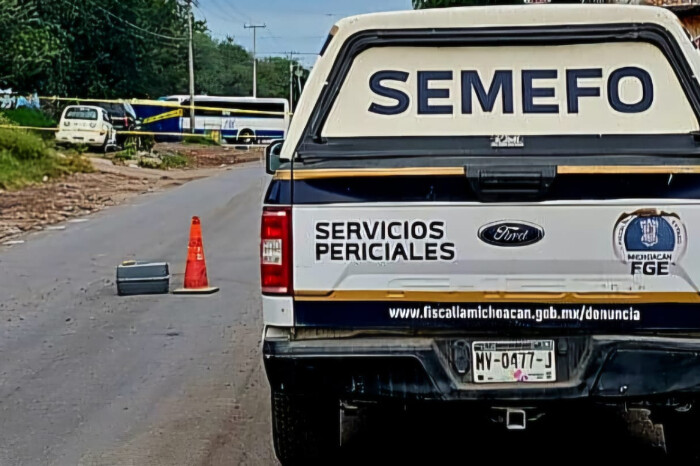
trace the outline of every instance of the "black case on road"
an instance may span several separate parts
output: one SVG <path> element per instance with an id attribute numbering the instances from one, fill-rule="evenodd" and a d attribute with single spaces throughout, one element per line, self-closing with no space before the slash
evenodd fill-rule
<path id="1" fill-rule="evenodd" d="M 153 294 L 168 293 L 170 276 L 168 263 L 164 262 L 126 261 L 117 266 L 116 276 L 117 290 L 118 295 Z"/>

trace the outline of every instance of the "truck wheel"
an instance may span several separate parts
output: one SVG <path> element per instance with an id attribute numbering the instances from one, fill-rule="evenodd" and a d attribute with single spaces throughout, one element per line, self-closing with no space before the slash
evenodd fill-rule
<path id="1" fill-rule="evenodd" d="M 340 427 L 340 409 L 338 400 L 326 399 L 317 396 L 292 394 L 277 391 L 273 391 L 272 398 L 272 419 L 274 447 L 278 459 L 284 465 L 335 464 L 333 457 L 339 445 Z"/>

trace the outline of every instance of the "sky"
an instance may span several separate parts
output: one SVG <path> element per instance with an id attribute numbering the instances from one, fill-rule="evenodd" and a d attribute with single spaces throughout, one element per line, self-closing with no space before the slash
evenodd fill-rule
<path id="1" fill-rule="evenodd" d="M 205 19 L 214 38 L 222 40 L 228 35 L 233 37 L 235 42 L 250 50 L 253 46 L 253 29 L 245 29 L 244 24 L 266 25 L 266 28 L 257 30 L 257 46 L 258 56 L 282 55 L 290 51 L 305 53 L 297 57 L 306 66 L 311 66 L 331 27 L 340 18 L 357 14 L 385 11 L 411 9 L 411 0 L 197 0 L 198 5 L 194 10 L 196 19 Z"/>

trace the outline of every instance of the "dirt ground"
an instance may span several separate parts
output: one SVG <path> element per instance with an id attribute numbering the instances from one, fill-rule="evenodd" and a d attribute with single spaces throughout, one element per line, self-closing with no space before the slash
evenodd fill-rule
<path id="1" fill-rule="evenodd" d="M 262 156 L 261 148 L 241 149 L 224 146 L 191 146 L 173 143 L 155 145 L 155 151 L 177 153 L 189 156 L 192 166 L 185 169 L 164 170 L 141 168 L 134 165 L 114 165 L 111 161 L 95 157 L 91 159 L 96 170 L 92 173 L 76 173 L 65 178 L 27 187 L 18 191 L 0 192 L 0 244 L 15 240 L 25 232 L 46 229 L 64 221 L 81 217 L 117 204 L 134 195 L 163 190 L 195 179 L 210 176 L 231 165 L 260 160 Z"/>
<path id="2" fill-rule="evenodd" d="M 226 163 L 227 165 L 259 160 L 262 158 L 262 151 L 260 147 L 232 146 L 228 145 L 220 146 L 206 146 L 190 145 L 175 143 L 159 143 L 154 146 L 154 151 L 161 153 L 176 153 L 190 157 L 194 167 L 216 167 Z"/>

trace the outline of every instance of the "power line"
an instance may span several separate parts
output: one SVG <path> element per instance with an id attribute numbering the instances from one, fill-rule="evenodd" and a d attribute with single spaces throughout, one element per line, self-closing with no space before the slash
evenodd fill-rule
<path id="1" fill-rule="evenodd" d="M 291 35 L 277 36 L 267 35 L 267 38 L 272 39 L 283 39 L 287 38 L 302 39 L 310 39 L 325 38 L 328 36 L 326 35 L 311 35 L 307 36 Z"/>
<path id="2" fill-rule="evenodd" d="M 242 15 L 236 12 L 223 7 L 217 0 L 211 0 L 210 4 L 215 6 L 230 19 L 236 22 L 245 22 L 251 19 L 246 15 Z M 224 1 L 224 5 L 231 6 L 225 2 Z"/>
<path id="3" fill-rule="evenodd" d="M 158 37 L 170 40 L 183 41 L 188 40 L 185 38 L 169 36 L 153 32 L 140 27 L 116 15 L 105 9 L 100 6 L 93 3 L 95 7 L 101 10 L 114 18 L 127 25 L 145 33 Z"/>
<path id="4" fill-rule="evenodd" d="M 263 31 L 267 37 L 267 38 L 271 39 L 274 43 L 275 47 L 281 47 L 281 44 L 274 38 L 273 37 L 267 29 L 263 29 L 265 30 Z"/>
<path id="5" fill-rule="evenodd" d="M 194 8 L 195 8 L 199 11 L 202 16 L 202 17 L 205 21 L 207 20 L 205 12 L 202 10 L 198 4 L 193 4 Z"/>
<path id="6" fill-rule="evenodd" d="M 133 37 L 136 37 L 145 40 L 147 38 L 133 31 L 130 31 L 123 27 L 115 24 L 110 24 L 110 26 L 122 32 L 129 34 Z M 160 45 L 174 47 L 178 49 L 181 47 L 179 43 L 171 44 L 173 43 L 164 43 Z M 101 9 L 111 15 L 116 17 L 113 13 L 105 10 L 98 5 L 91 1 L 92 5 L 96 8 Z M 75 8 L 79 8 L 75 0 L 64 0 L 68 3 Z M 156 34 L 138 27 L 139 26 L 131 25 L 146 32 L 152 34 Z M 176 38 L 172 38 L 179 41 L 184 39 Z M 117 17 L 121 21 L 127 22 L 121 18 Z"/>
<path id="7" fill-rule="evenodd" d="M 259 54 L 264 55 L 291 55 L 289 54 L 298 55 L 318 55 L 318 52 L 299 52 L 295 51 L 291 52 L 290 51 L 286 51 L 284 52 L 262 52 Z"/>
<path id="8" fill-rule="evenodd" d="M 224 4 L 231 8 L 232 11 L 236 13 L 240 16 L 242 16 L 248 19 L 249 20 L 252 18 L 245 13 L 237 8 L 233 2 L 229 3 L 226 2 L 226 0 L 221 0 L 224 1 Z"/>

